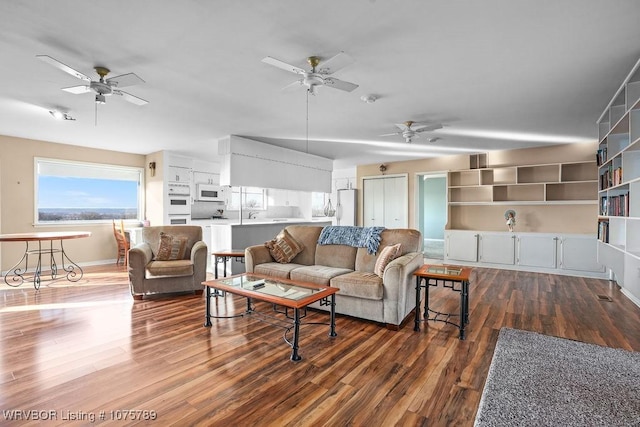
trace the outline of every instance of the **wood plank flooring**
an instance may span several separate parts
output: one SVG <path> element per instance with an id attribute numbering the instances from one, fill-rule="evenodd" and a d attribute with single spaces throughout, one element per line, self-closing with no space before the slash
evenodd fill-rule
<path id="1" fill-rule="evenodd" d="M 92 286 L 42 287 L 38 293 L 26 284 L 17 289 L 0 290 L 0 425 L 42 425 L 42 420 L 24 420 L 29 416 L 50 414 L 44 425 L 132 425 L 140 423 L 121 410 L 154 411 L 132 415 L 156 417 L 142 424 L 224 426 L 472 426 L 500 327 L 511 327 L 640 352 L 640 309 L 623 296 L 615 285 L 601 280 L 478 268 L 472 273 L 468 338 L 461 342 L 454 327 L 439 323 L 423 324 L 421 332 L 414 332 L 411 322 L 399 331 L 389 330 L 378 324 L 338 315 L 336 339 L 328 337 L 328 326 L 307 325 L 301 328 L 300 353 L 304 359 L 297 363 L 289 361 L 290 349 L 283 341 L 283 330 L 250 317 L 214 320 L 212 328 L 204 328 L 204 296 L 174 295 L 134 302 L 129 293 L 124 267 L 87 267 L 85 277 Z M 458 311 L 459 294 L 439 288 L 431 291 L 431 302 L 441 311 Z M 228 295 L 212 302 L 221 312 L 243 312 L 246 300 Z M 311 311 L 305 321 L 326 321 L 326 313 Z M 612 302 L 599 300 L 598 295 L 610 295 Z M 22 420 L 8 421 L 9 416 L 22 416 Z"/>

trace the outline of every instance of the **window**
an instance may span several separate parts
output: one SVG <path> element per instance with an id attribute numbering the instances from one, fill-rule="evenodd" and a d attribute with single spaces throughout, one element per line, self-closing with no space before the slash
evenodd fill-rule
<path id="1" fill-rule="evenodd" d="M 265 189 L 257 187 L 232 187 L 231 204 L 227 209 L 232 210 L 238 210 L 240 207 L 240 200 L 242 200 L 242 208 L 247 208 L 259 210 L 267 210 L 266 193 Z"/>
<path id="2" fill-rule="evenodd" d="M 139 168 L 49 159 L 35 158 L 35 224 L 94 222 L 103 222 L 118 219 L 142 221 L 143 203 L 142 189 L 143 169 Z"/>

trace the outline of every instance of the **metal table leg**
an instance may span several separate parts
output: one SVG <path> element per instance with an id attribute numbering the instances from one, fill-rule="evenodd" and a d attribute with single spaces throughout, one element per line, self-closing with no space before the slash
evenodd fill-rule
<path id="1" fill-rule="evenodd" d="M 298 308 L 294 308 L 294 325 L 292 349 L 290 360 L 294 361 L 298 361 L 302 359 L 302 358 L 298 353 L 299 344 L 298 346 L 299 336 L 300 316 Z"/>

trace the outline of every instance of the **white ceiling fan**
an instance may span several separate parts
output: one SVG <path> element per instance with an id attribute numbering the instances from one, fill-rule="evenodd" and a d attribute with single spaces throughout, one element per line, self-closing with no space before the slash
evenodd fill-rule
<path id="1" fill-rule="evenodd" d="M 324 86 L 349 92 L 356 89 L 358 85 L 353 83 L 337 79 L 330 76 L 340 69 L 352 63 L 353 59 L 343 52 L 341 52 L 336 55 L 323 62 L 321 67 L 317 67 L 320 65 L 322 58 L 315 56 L 308 57 L 307 61 L 312 70 L 307 71 L 303 69 L 289 64 L 269 56 L 264 58 L 262 62 L 299 75 L 299 79 L 282 89 L 287 90 L 303 87 L 306 87 L 311 94 L 315 94 L 319 86 Z"/>
<path id="2" fill-rule="evenodd" d="M 416 124 L 412 121 L 406 121 L 401 124 L 396 124 L 394 125 L 400 129 L 400 131 L 394 133 L 379 135 L 382 136 L 392 136 L 399 135 L 403 137 L 407 143 L 411 143 L 414 137 L 419 137 L 421 132 L 428 132 L 443 128 L 443 124 Z M 442 138 L 436 137 L 426 139 L 429 142 L 433 142 L 438 140 Z"/>
<path id="3" fill-rule="evenodd" d="M 106 96 L 114 95 L 118 95 L 127 101 L 137 105 L 146 105 L 148 101 L 123 91 L 119 88 L 145 83 L 140 77 L 133 73 L 129 73 L 109 78 L 105 78 L 110 71 L 107 67 L 99 66 L 93 67 L 99 76 L 99 80 L 95 81 L 84 74 L 47 55 L 36 55 L 37 58 L 73 76 L 86 82 L 86 84 L 64 88 L 62 90 L 75 94 L 82 94 L 93 91 L 95 94 L 95 102 L 99 104 L 104 104 L 106 100 Z"/>

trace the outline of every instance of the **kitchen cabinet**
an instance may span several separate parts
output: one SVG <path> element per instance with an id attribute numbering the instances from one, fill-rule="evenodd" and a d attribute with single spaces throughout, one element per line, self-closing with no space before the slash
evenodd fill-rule
<path id="1" fill-rule="evenodd" d="M 597 261 L 597 240 L 589 236 L 562 236 L 560 239 L 560 268 L 564 270 L 603 272 L 605 268 Z"/>
<path id="2" fill-rule="evenodd" d="M 193 184 L 211 184 L 218 185 L 220 176 L 221 175 L 217 174 L 208 172 L 204 172 L 193 170 Z"/>
<path id="3" fill-rule="evenodd" d="M 167 181 L 172 182 L 183 183 L 187 183 L 187 184 L 191 183 L 191 176 L 192 170 L 189 168 L 177 166 L 168 166 L 167 171 L 168 171 L 167 176 Z"/>

